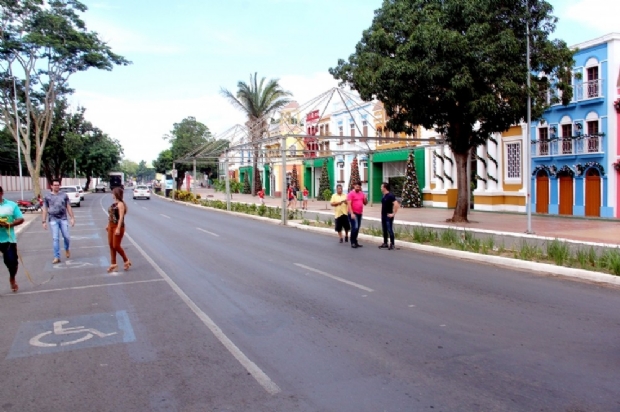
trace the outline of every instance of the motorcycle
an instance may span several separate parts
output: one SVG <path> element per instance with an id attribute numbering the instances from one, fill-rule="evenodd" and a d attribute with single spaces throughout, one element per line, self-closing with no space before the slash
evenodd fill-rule
<path id="1" fill-rule="evenodd" d="M 42 199 L 35 198 L 30 201 L 26 200 L 19 200 L 16 202 L 18 206 L 22 212 L 37 212 L 41 210 L 42 208 L 43 203 Z"/>

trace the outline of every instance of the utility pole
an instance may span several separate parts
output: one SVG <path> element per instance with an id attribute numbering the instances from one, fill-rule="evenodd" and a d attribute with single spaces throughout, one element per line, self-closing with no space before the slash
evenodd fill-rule
<path id="1" fill-rule="evenodd" d="M 531 159 L 530 161 L 531 153 L 531 135 L 530 127 L 531 121 L 531 94 L 530 90 L 531 84 L 531 72 L 530 49 L 530 31 L 529 27 L 530 23 L 528 20 L 526 26 L 526 35 L 527 39 L 526 43 L 527 47 L 526 55 L 527 61 L 527 91 L 528 95 L 527 100 L 527 116 L 525 148 L 526 160 L 524 170 L 524 183 L 526 186 L 526 203 L 527 225 L 526 233 L 530 234 L 533 233 L 532 227 L 531 196 L 531 184 L 530 173 Z M 528 10 L 528 18 L 529 16 L 529 8 Z"/>
<path id="2" fill-rule="evenodd" d="M 14 101 L 15 118 L 16 126 L 16 139 L 18 155 L 18 161 L 19 177 L 21 198 L 19 199 L 24 199 L 23 182 L 22 170 L 21 155 L 21 144 L 20 139 L 21 141 L 20 130 L 20 123 L 17 105 L 16 80 L 15 76 L 13 76 Z M 31 177 L 34 179 L 35 177 Z"/>

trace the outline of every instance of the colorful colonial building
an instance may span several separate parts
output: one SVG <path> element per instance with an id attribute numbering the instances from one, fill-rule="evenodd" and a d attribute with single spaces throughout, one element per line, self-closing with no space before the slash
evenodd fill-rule
<path id="1" fill-rule="evenodd" d="M 536 213 L 600 217 L 617 217 L 618 199 L 617 176 L 610 167 L 618 154 L 617 133 L 617 116 L 612 104 L 617 94 L 617 77 L 620 65 L 620 34 L 611 34 L 574 46 L 576 50 L 573 84 L 574 96 L 569 105 L 554 104 L 544 114 L 542 120 L 533 123 L 531 128 L 532 208 Z"/>

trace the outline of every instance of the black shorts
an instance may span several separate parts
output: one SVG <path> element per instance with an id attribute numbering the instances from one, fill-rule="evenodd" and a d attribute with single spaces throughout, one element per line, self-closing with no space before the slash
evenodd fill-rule
<path id="1" fill-rule="evenodd" d="M 335 223 L 335 231 L 338 232 L 342 231 L 343 229 L 348 232 L 349 230 L 350 232 L 350 224 L 349 220 L 348 215 L 341 215 L 340 217 L 336 218 Z"/>

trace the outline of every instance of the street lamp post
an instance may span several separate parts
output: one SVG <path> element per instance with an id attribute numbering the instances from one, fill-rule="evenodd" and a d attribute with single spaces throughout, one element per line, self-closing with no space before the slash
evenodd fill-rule
<path id="1" fill-rule="evenodd" d="M 533 233 L 532 228 L 531 203 L 531 181 L 530 177 L 531 155 L 531 142 L 530 144 L 531 136 L 530 128 L 531 122 L 531 94 L 530 90 L 531 82 L 530 41 L 529 21 L 526 25 L 527 49 L 526 53 L 527 65 L 527 104 L 526 135 L 525 146 L 526 160 L 524 181 L 526 184 L 526 203 L 527 225 L 526 233 L 530 234 Z"/>
<path id="2" fill-rule="evenodd" d="M 18 162 L 20 189 L 21 195 L 20 199 L 24 199 L 23 185 L 22 166 L 21 161 L 20 126 L 19 116 L 17 106 L 16 81 L 15 77 L 13 76 L 14 100 L 15 117 L 16 127 L 16 139 L 18 155 Z"/>

